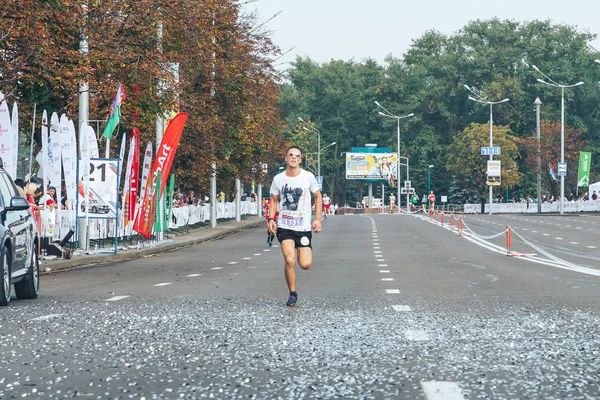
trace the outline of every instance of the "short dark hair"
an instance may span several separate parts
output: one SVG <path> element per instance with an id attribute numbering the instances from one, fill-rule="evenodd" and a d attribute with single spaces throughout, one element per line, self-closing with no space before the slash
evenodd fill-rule
<path id="1" fill-rule="evenodd" d="M 299 150 L 302 155 L 302 150 L 297 146 L 294 145 L 289 147 L 288 148 L 286 151 L 286 156 L 287 154 L 291 149 L 295 149 Z"/>

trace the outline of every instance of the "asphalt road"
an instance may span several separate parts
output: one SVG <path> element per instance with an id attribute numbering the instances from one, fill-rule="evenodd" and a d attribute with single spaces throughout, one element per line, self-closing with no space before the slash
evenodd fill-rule
<path id="1" fill-rule="evenodd" d="M 325 219 L 323 232 L 314 235 L 314 265 L 310 271 L 297 270 L 299 300 L 296 308 L 284 307 L 287 295 L 279 247 L 267 248 L 265 228 L 249 229 L 220 239 L 145 258 L 42 276 L 42 294 L 36 301 L 14 301 L 0 312 L 0 398 L 192 399 L 197 398 L 314 399 L 600 399 L 599 277 L 589 271 L 599 271 L 597 225 L 551 217 L 465 216 L 466 226 L 481 236 L 493 236 L 509 224 L 527 240 L 565 260 L 566 264 L 533 262 L 523 257 L 509 257 L 473 237 L 464 237 L 419 217 L 400 215 L 367 216 L 336 216 Z M 500 236 L 488 242 L 500 247 L 504 239 Z M 525 241 L 514 244 L 525 252 Z"/>

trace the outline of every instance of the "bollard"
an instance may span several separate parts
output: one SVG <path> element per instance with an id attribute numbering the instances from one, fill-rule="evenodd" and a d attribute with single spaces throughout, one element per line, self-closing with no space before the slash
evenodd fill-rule
<path id="1" fill-rule="evenodd" d="M 462 234 L 462 219 L 463 218 L 459 217 L 458 222 L 458 232 L 461 236 Z"/>
<path id="2" fill-rule="evenodd" d="M 507 255 L 510 256 L 512 252 L 512 230 L 509 225 L 506 228 L 506 243 Z"/>
<path id="3" fill-rule="evenodd" d="M 443 227 L 444 224 L 444 212 L 442 212 L 441 215 L 441 223 Z"/>
<path id="4" fill-rule="evenodd" d="M 454 227 L 454 216 L 455 215 L 451 214 L 450 219 L 450 226 L 453 227 Z"/>

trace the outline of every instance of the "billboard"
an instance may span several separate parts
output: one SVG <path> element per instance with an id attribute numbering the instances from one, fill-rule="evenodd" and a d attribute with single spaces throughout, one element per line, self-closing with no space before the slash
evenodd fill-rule
<path id="1" fill-rule="evenodd" d="M 501 161 L 497 160 L 487 160 L 487 185 L 492 186 L 501 186 Z"/>
<path id="2" fill-rule="evenodd" d="M 390 180 L 390 176 L 397 182 L 397 153 L 346 153 L 346 179 L 381 180 Z"/>

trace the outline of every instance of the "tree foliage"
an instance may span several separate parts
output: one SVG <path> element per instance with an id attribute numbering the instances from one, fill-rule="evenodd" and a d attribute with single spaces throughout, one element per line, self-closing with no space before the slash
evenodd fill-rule
<path id="1" fill-rule="evenodd" d="M 240 6 L 230 0 L 173 1 L 147 0 L 92 1 L 86 0 L 7 0 L 0 7 L 0 88 L 10 100 L 19 102 L 23 120 L 30 120 L 33 103 L 50 111 L 64 112 L 76 120 L 80 82 L 88 82 L 90 89 L 90 119 L 105 120 L 118 83 L 123 82 L 128 97 L 122 109 L 121 132 L 140 126 L 143 140 L 154 140 L 156 117 L 172 111 L 187 111 L 190 115 L 174 167 L 180 184 L 187 188 L 207 190 L 213 160 L 225 177 L 240 176 L 245 180 L 265 178 L 251 171 L 255 165 L 277 159 L 283 142 L 281 131 L 283 122 L 278 109 L 278 80 L 271 62 L 271 55 L 279 53 L 267 34 L 258 27 L 253 16 L 240 14 Z"/>

